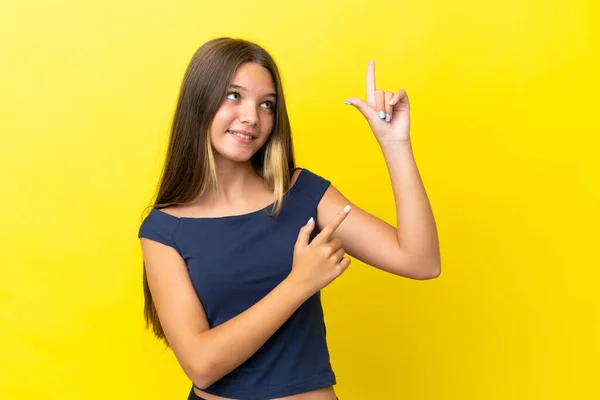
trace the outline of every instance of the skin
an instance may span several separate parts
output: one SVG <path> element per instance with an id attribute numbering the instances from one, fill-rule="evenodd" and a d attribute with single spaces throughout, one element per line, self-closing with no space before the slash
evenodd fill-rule
<path id="1" fill-rule="evenodd" d="M 241 66 L 235 74 L 225 100 L 215 116 L 211 126 L 210 133 L 221 190 L 219 193 L 214 193 L 200 200 L 197 205 L 201 207 L 206 206 L 205 212 L 223 215 L 232 212 L 241 214 L 247 211 L 253 211 L 257 203 L 270 204 L 273 195 L 251 166 L 250 159 L 266 142 L 272 130 L 274 121 L 275 89 L 271 75 L 267 70 L 257 64 L 249 63 Z M 254 137 L 250 143 L 245 143 L 227 131 L 242 131 Z M 248 198 L 248 194 L 252 194 L 257 198 Z"/>
<path id="2" fill-rule="evenodd" d="M 430 279 L 438 276 L 441 269 L 437 232 L 431 209 L 413 157 L 410 139 L 409 104 L 405 90 L 394 93 L 377 90 L 375 84 L 374 63 L 370 62 L 367 71 L 367 99 L 350 98 L 347 103 L 357 108 L 367 120 L 384 156 L 388 169 L 396 203 L 397 228 L 354 205 L 333 185 L 328 188 L 318 206 L 316 219 L 301 229 L 294 250 L 294 264 L 290 276 L 264 298 L 251 308 L 216 328 L 209 329 L 207 319 L 192 286 L 183 261 L 173 249 L 145 238 L 141 239 L 149 284 L 163 327 L 175 354 L 187 375 L 200 387 L 206 387 L 235 368 L 253 354 L 310 295 L 326 286 L 342 274 L 350 263 L 349 255 L 369 265 L 395 275 L 413 279 Z M 273 126 L 273 113 L 270 107 L 275 89 L 269 72 L 256 64 L 243 64 L 232 79 L 233 86 L 215 117 L 210 131 L 221 188 L 217 193 L 210 193 L 188 204 L 171 207 L 161 210 L 177 217 L 213 217 L 244 214 L 262 209 L 274 201 L 273 195 L 262 180 L 252 169 L 250 159 L 266 141 Z M 284 400 L 336 400 L 333 386 L 279 399 Z M 229 130 L 244 131 L 254 137 L 249 142 L 239 141 Z M 198 395 L 208 400 L 233 400 L 213 395 L 194 389 Z M 322 232 L 308 245 L 308 237 L 316 225 Z M 292 178 L 293 185 L 300 170 Z M 237 351 L 229 351 L 234 344 Z M 208 360 L 198 364 L 196 360 Z"/>

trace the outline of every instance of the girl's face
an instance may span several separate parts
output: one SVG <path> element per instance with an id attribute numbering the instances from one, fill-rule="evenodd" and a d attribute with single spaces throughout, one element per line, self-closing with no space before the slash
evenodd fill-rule
<path id="1" fill-rule="evenodd" d="M 256 63 L 245 63 L 238 68 L 232 80 L 225 99 L 215 116 L 210 128 L 210 136 L 216 159 L 223 158 L 237 162 L 246 162 L 261 148 L 268 138 L 273 128 L 276 96 L 273 80 L 269 71 Z"/>

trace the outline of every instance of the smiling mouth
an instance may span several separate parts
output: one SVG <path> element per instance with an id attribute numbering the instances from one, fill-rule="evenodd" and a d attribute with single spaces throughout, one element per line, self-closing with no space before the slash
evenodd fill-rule
<path id="1" fill-rule="evenodd" d="M 247 135 L 239 132 L 228 130 L 227 131 L 227 132 L 235 136 L 245 140 L 249 140 L 256 139 L 252 136 Z"/>

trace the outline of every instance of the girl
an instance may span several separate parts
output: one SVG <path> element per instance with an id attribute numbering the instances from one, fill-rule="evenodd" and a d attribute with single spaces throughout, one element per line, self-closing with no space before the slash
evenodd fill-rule
<path id="1" fill-rule="evenodd" d="M 173 121 L 167 156 L 155 203 L 138 230 L 144 261 L 145 316 L 147 325 L 171 347 L 181 367 L 193 383 L 188 399 L 224 400 L 237 399 L 335 400 L 335 378 L 330 362 L 319 291 L 341 275 L 351 263 L 348 255 L 393 274 L 414 279 L 430 279 L 440 275 L 440 259 L 434 218 L 413 157 L 409 135 L 409 102 L 404 90 L 394 93 L 375 89 L 374 64 L 370 61 L 367 76 L 367 102 L 352 98 L 345 102 L 356 107 L 367 119 L 386 159 L 396 201 L 397 229 L 352 204 L 328 181 L 307 169 L 295 168 L 291 133 L 280 76 L 272 57 L 260 46 L 241 39 L 219 38 L 202 45 L 193 57 L 185 73 Z"/>

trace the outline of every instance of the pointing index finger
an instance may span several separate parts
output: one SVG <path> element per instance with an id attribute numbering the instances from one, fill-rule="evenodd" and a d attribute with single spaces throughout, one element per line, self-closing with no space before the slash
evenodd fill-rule
<path id="1" fill-rule="evenodd" d="M 375 100 L 375 69 L 374 60 L 370 60 L 368 64 L 366 79 L 366 96 L 367 104 L 371 107 L 375 108 L 376 105 Z"/>
<path id="2" fill-rule="evenodd" d="M 331 220 L 315 238 L 313 241 L 318 241 L 318 243 L 323 243 L 328 242 L 333 234 L 337 229 L 346 217 L 350 211 L 351 207 L 348 205 Z"/>

